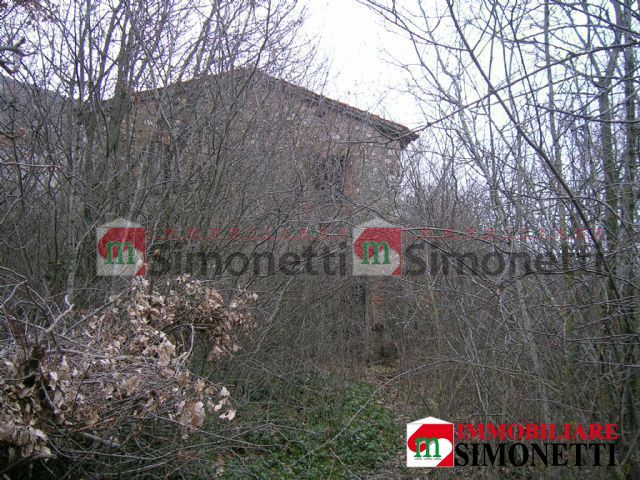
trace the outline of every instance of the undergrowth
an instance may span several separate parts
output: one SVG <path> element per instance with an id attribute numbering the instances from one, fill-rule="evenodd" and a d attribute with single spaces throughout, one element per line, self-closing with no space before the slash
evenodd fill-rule
<path id="1" fill-rule="evenodd" d="M 241 440 L 245 446 L 235 449 L 224 465 L 224 479 L 288 479 L 293 478 L 326 479 L 358 478 L 363 472 L 370 471 L 389 460 L 400 446 L 400 433 L 394 423 L 393 412 L 385 406 L 384 399 L 371 384 L 343 379 L 325 374 L 298 375 L 295 379 L 276 379 L 263 385 L 262 389 L 252 391 L 247 401 L 237 414 L 244 431 Z"/>

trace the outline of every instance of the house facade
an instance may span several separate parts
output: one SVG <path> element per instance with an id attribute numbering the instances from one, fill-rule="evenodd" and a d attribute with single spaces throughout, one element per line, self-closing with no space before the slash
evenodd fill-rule
<path id="1" fill-rule="evenodd" d="M 199 172 L 198 179 L 212 183 L 215 194 L 234 198 L 231 191 L 241 172 L 243 182 L 248 184 L 260 177 L 271 184 L 296 189 L 302 215 L 308 223 L 330 220 L 337 215 L 368 219 L 376 213 L 389 213 L 389 197 L 397 190 L 401 177 L 401 153 L 417 136 L 406 127 L 260 72 L 242 70 L 234 73 L 201 78 L 171 85 L 165 88 L 134 94 L 130 109 L 135 110 L 134 122 L 129 127 L 134 135 L 133 150 L 150 181 L 160 181 Z"/>
<path id="2" fill-rule="evenodd" d="M 172 251 L 197 250 L 225 260 L 237 253 L 275 252 L 278 259 L 294 248 L 301 256 L 312 247 L 319 253 L 318 264 L 323 264 L 326 250 L 343 278 L 322 276 L 301 275 L 291 287 L 291 315 L 315 315 L 319 326 L 328 318 L 341 318 L 345 339 L 364 334 L 369 345 L 384 335 L 385 286 L 364 278 L 351 278 L 348 251 L 350 227 L 378 216 L 388 217 L 393 212 L 393 199 L 401 180 L 401 153 L 417 136 L 404 126 L 253 69 L 178 82 L 159 89 L 139 91 L 117 91 L 110 100 L 82 102 L 51 94 L 44 97 L 41 89 L 8 81 L 3 87 L 3 143 L 7 166 L 2 171 L 7 200 L 19 198 L 21 185 L 11 164 L 13 152 L 24 149 L 19 158 L 36 161 L 36 168 L 18 174 L 42 191 L 42 205 L 29 205 L 32 210 L 44 211 L 44 205 L 54 205 L 66 214 L 53 217 L 53 236 L 38 246 L 39 261 L 55 265 L 60 289 L 75 281 L 96 282 L 91 227 L 123 216 L 156 232 L 149 245 L 160 244 Z M 264 291 L 282 283 L 271 272 L 209 262 L 206 267 L 224 272 L 226 281 L 238 286 L 257 285 Z M 211 242 L 190 241 L 162 242 L 160 237 L 165 226 L 180 232 L 221 230 L 241 237 L 257 232 L 253 242 L 240 242 L 228 234 Z M 293 303 L 300 301 L 313 305 L 320 292 L 336 290 L 341 298 L 323 304 L 321 309 L 298 311 Z M 294 246 L 278 240 L 303 228 L 312 232 Z M 364 316 L 366 328 L 354 329 L 350 324 Z M 325 335 L 311 330 L 310 335 Z"/>
<path id="3" fill-rule="evenodd" d="M 151 185 L 159 185 L 159 191 L 180 204 L 192 192 L 208 192 L 193 203 L 202 213 L 192 217 L 184 227 L 197 227 L 202 233 L 211 227 L 237 231 L 240 238 L 251 232 L 269 232 L 272 238 L 260 242 L 275 251 L 284 252 L 291 248 L 291 242 L 278 242 L 281 233 L 310 229 L 310 240 L 294 246 L 300 254 L 312 244 L 317 252 L 322 252 L 322 242 L 311 240 L 321 232 L 341 238 L 353 226 L 378 216 L 389 218 L 393 212 L 393 200 L 400 187 L 402 171 L 401 153 L 417 136 L 406 127 L 257 71 L 241 71 L 179 83 L 160 89 L 134 94 L 130 107 L 135 120 L 130 126 L 133 138 L 132 149 L 141 175 Z M 340 280 L 345 284 L 339 297 L 330 302 L 336 309 L 322 305 L 323 312 L 305 312 L 319 318 L 343 318 L 341 324 L 360 323 L 367 347 L 377 358 L 385 355 L 386 284 L 384 279 L 349 278 Z M 305 276 L 301 267 L 301 277 L 290 298 L 292 305 L 303 300 L 313 304 L 315 295 L 336 285 L 336 279 Z M 228 235 L 216 243 L 217 251 L 228 252 L 215 260 L 228 258 L 242 251 L 249 255 L 255 248 L 255 242 L 233 242 Z M 266 274 L 251 266 L 221 266 L 249 283 Z M 339 243 L 324 240 L 325 252 L 350 249 L 350 241 Z M 273 283 L 269 271 L 264 284 Z"/>

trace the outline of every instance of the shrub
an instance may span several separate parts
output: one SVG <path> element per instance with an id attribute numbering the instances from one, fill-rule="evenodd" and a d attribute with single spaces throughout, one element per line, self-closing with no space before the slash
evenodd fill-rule
<path id="1" fill-rule="evenodd" d="M 6 464 L 5 472 L 19 475 L 28 465 L 54 476 L 71 467 L 77 473 L 99 471 L 101 477 L 169 469 L 168 463 L 187 457 L 188 437 L 199 431 L 208 415 L 226 421 L 235 417 L 227 388 L 213 384 L 192 374 L 188 367 L 196 338 L 205 344 L 211 361 L 230 355 L 239 349 L 238 337 L 251 332 L 254 324 L 247 307 L 248 294 L 241 293 L 226 305 L 217 291 L 183 276 L 167 286 L 166 296 L 151 290 L 145 281 L 137 280 L 131 288 L 111 300 L 107 306 L 90 315 L 78 316 L 72 307 L 51 319 L 48 327 L 33 325 L 25 307 L 13 308 L 6 301 L 1 309 L 2 333 L 0 376 L 0 457 Z M 35 294 L 23 283 L 30 297 Z"/>

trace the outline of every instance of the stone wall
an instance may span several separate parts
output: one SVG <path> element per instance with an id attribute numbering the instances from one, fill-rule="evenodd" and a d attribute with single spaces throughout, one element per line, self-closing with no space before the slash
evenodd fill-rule
<path id="1" fill-rule="evenodd" d="M 220 211 L 212 211 L 212 223 L 223 223 L 234 218 L 241 188 L 248 199 L 258 199 L 255 214 L 256 222 L 262 221 L 260 213 L 278 208 L 291 211 L 287 220 L 292 226 L 339 225 L 357 225 L 378 215 L 389 216 L 393 208 L 392 200 L 399 186 L 403 143 L 382 132 L 377 117 L 355 110 L 270 77 L 259 76 L 248 84 L 241 78 L 215 78 L 195 80 L 165 89 L 139 93 L 132 106 L 131 138 L 132 142 L 131 155 L 139 155 L 141 174 L 156 175 L 164 168 L 171 176 L 193 176 L 195 182 L 211 182 L 211 197 L 202 199 L 204 210 L 207 204 L 228 206 Z M 365 287 L 366 291 L 362 322 L 370 331 L 375 357 L 384 357 L 385 295 L 384 280 L 351 279 L 355 289 Z M 322 184 L 335 179 L 329 170 L 339 164 L 341 179 L 336 189 Z M 308 280 L 310 289 L 317 289 L 318 280 Z M 153 166 L 160 156 L 167 166 Z M 271 190 L 279 193 L 277 198 L 265 194 Z M 165 150 L 169 155 L 158 155 L 158 149 Z"/>

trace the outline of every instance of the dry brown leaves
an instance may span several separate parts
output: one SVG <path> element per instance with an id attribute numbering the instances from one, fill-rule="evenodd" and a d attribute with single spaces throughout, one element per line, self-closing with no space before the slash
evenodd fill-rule
<path id="1" fill-rule="evenodd" d="M 215 385 L 193 375 L 187 368 L 191 348 L 164 333 L 177 325 L 200 335 L 209 349 L 209 361 L 230 355 L 239 349 L 238 336 L 251 333 L 254 323 L 246 308 L 251 295 L 241 294 L 227 306 L 217 291 L 183 276 L 174 283 L 168 295 L 148 294 L 146 281 L 138 281 L 130 291 L 116 299 L 107 309 L 68 331 L 57 329 L 37 345 L 26 343 L 27 347 L 16 342 L 3 352 L 4 359 L 0 365 L 0 440 L 14 456 L 48 455 L 65 449 L 65 439 L 81 432 L 103 440 L 105 445 L 116 446 L 126 439 L 130 441 L 141 429 L 136 426 L 164 420 L 178 426 L 183 437 L 195 429 L 200 429 L 210 414 L 228 422 L 235 417 L 228 390 L 223 386 Z"/>

